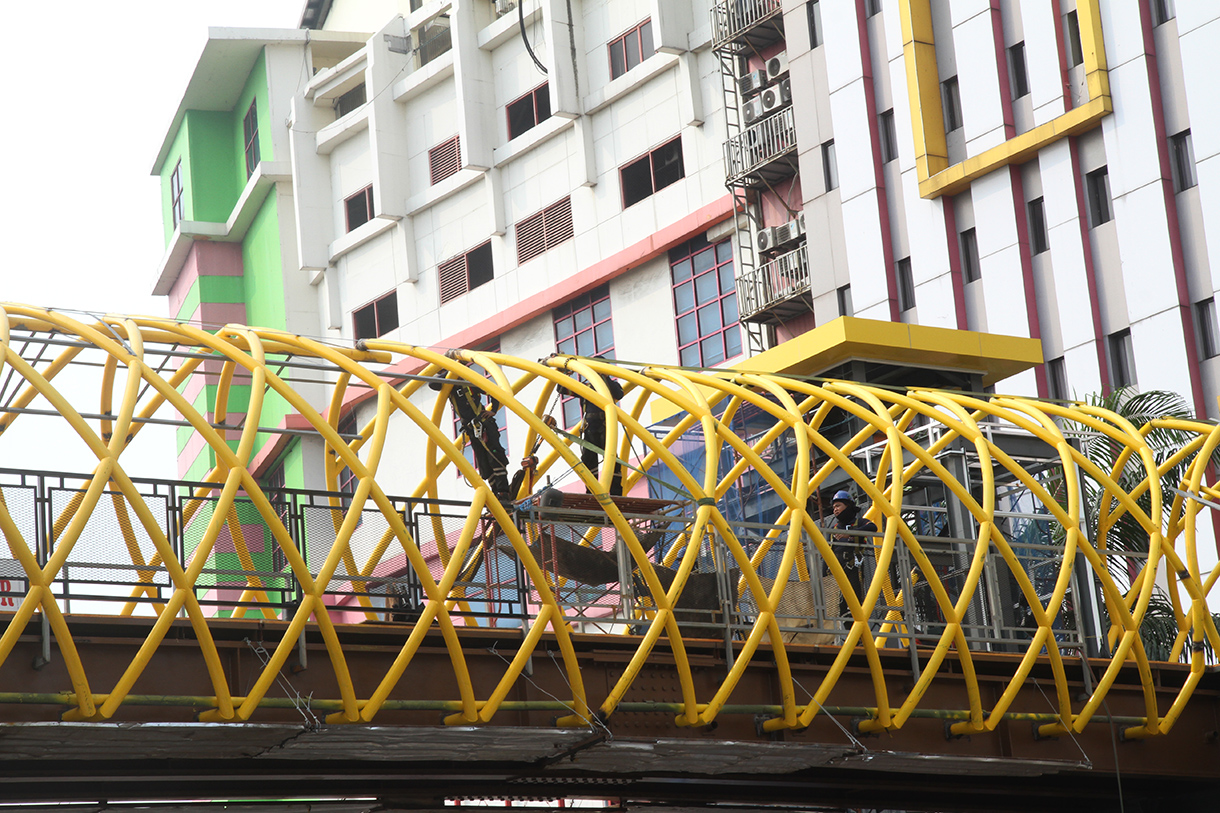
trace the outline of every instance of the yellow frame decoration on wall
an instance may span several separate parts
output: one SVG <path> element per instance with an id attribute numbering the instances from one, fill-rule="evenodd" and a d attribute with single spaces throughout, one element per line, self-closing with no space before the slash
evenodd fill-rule
<path id="1" fill-rule="evenodd" d="M 920 196 L 929 199 L 963 192 L 974 180 L 1002 167 L 1027 161 L 1042 148 L 1065 137 L 1079 134 L 1094 128 L 1112 109 L 1105 51 L 1100 18 L 1099 0 L 1078 0 L 1076 5 L 1089 98 L 1086 103 L 1030 130 L 951 166 L 949 161 L 931 12 L 931 0 L 903 0 L 900 4 L 903 45 Z"/>

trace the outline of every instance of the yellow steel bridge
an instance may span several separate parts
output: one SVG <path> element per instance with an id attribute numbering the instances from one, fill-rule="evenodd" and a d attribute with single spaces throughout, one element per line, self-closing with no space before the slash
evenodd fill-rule
<path id="1" fill-rule="evenodd" d="M 598 730 L 621 713 L 647 712 L 669 732 L 705 731 L 735 715 L 747 715 L 760 737 L 799 734 L 826 717 L 851 718 L 855 738 L 935 720 L 949 736 L 989 736 L 1007 723 L 1033 724 L 1033 737 L 1075 737 L 1101 722 L 1128 740 L 1169 737 L 1204 691 L 1213 704 L 1219 633 L 1207 603 L 1220 569 L 1201 570 L 1200 549 L 1216 544 L 1204 517 L 1220 496 L 1212 471 L 1220 428 L 1208 421 L 1160 419 L 1139 427 L 1102 408 L 1000 395 L 881 387 L 736 370 L 694 370 L 561 356 L 535 361 L 489 352 L 449 352 L 377 339 L 351 346 L 235 324 L 214 330 L 148 317 L 84 317 L 9 303 L 0 308 L 0 526 L 7 548 L 8 611 L 0 644 L 0 716 L 99 725 L 122 719 L 257 723 L 303 706 L 318 724 L 396 725 L 402 713 L 441 712 L 444 726 L 516 725 L 532 712 L 550 712 L 558 728 Z M 503 406 L 512 438 L 536 457 L 511 503 L 497 499 L 464 452 L 446 401 L 453 385 L 475 388 Z M 124 465 L 144 428 L 158 422 L 178 424 L 211 463 L 193 484 L 159 491 Z M 3 458 L 6 439 L 51 420 L 66 426 L 97 462 L 81 479 L 21 476 Z M 600 472 L 583 465 L 581 440 L 547 420 L 561 393 L 586 399 L 606 415 Z M 325 462 L 325 487 L 296 492 L 265 478 L 274 453 L 295 437 L 314 444 Z M 877 531 L 835 538 L 818 511 L 829 488 L 855 493 Z M 118 660 L 90 657 L 100 634 L 81 614 L 110 616 L 130 642 Z M 39 648 L 63 667 L 16 679 L 16 658 Z M 306 701 L 283 689 L 308 654 L 309 674 L 326 674 Z M 235 679 L 230 651 L 242 634 L 259 642 Z M 1165 646 L 1150 654 L 1143 634 L 1156 607 Z M 548 480 L 571 496 L 553 507 L 536 499 Z M 554 671 L 547 698 L 528 689 L 543 664 Z M 1119 527 L 1140 529 L 1142 549 L 1114 544 Z M 624 461 L 624 498 L 609 497 L 615 460 Z M 615 651 L 613 668 L 592 667 L 589 652 Z M 1178 442 L 1169 452 L 1149 439 L 1168 430 Z M 374 631 L 385 656 L 372 664 L 366 656 Z M 765 516 L 741 508 L 746 492 L 756 495 Z M 843 563 L 862 562 L 858 591 Z M 1122 691 L 1124 714 L 1104 707 Z"/>

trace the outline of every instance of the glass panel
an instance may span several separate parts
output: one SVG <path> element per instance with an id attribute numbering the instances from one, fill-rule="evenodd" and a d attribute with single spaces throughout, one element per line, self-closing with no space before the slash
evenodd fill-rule
<path id="1" fill-rule="evenodd" d="M 639 30 L 630 32 L 623 37 L 626 60 L 627 71 L 640 63 L 640 53 Z"/>
<path id="2" fill-rule="evenodd" d="M 686 345 L 694 341 L 698 338 L 696 315 L 692 312 L 680 317 L 677 321 L 678 335 L 678 340 L 680 345 Z"/>
<path id="3" fill-rule="evenodd" d="M 689 278 L 691 274 L 692 266 L 690 259 L 685 259 L 675 264 L 671 267 L 672 273 L 672 278 L 674 282 L 681 282 Z"/>
<path id="4" fill-rule="evenodd" d="M 694 255 L 693 260 L 696 273 L 708 270 L 714 265 L 714 252 L 710 247 Z"/>
<path id="5" fill-rule="evenodd" d="M 695 303 L 694 296 L 693 287 L 689 282 L 675 287 L 675 308 L 677 313 L 683 313 L 692 309 Z"/>
<path id="6" fill-rule="evenodd" d="M 713 274 L 706 274 L 696 277 L 695 283 L 697 300 L 701 303 L 705 303 L 718 297 L 719 294 L 717 276 Z"/>
<path id="7" fill-rule="evenodd" d="M 565 354 L 575 354 L 576 346 L 575 340 L 571 338 L 558 342 L 558 352 Z"/>
<path id="8" fill-rule="evenodd" d="M 716 245 L 716 254 L 717 262 L 722 263 L 731 261 L 732 257 L 732 248 L 731 241 L 726 240 Z"/>
<path id="9" fill-rule="evenodd" d="M 610 43 L 610 50 L 611 72 L 612 78 L 616 78 L 625 72 L 623 41 L 620 39 Z"/>
<path id="10" fill-rule="evenodd" d="M 608 321 L 597 324 L 594 330 L 594 334 L 596 341 L 596 352 L 600 353 L 611 349 L 613 345 L 612 323 Z"/>
<path id="11" fill-rule="evenodd" d="M 573 321 L 570 316 L 559 320 L 556 323 L 556 333 L 558 337 L 563 338 L 570 336 L 573 332 Z"/>
<path id="12" fill-rule="evenodd" d="M 681 366 L 687 366 L 692 367 L 701 366 L 701 363 L 698 344 L 693 344 L 681 350 L 680 357 L 680 362 Z"/>
<path id="13" fill-rule="evenodd" d="M 719 267 L 718 271 L 720 283 L 720 291 L 723 293 L 735 292 L 735 286 L 734 269 L 732 263 L 728 263 Z"/>
<path id="14" fill-rule="evenodd" d="M 577 344 L 577 354 L 583 356 L 591 356 L 595 354 L 594 337 L 591 331 L 579 333 L 576 338 Z"/>
<path id="15" fill-rule="evenodd" d="M 701 307 L 698 311 L 699 330 L 701 335 L 705 336 L 716 331 L 719 331 L 722 326 L 720 308 L 718 303 L 714 302 L 712 304 Z"/>
<path id="16" fill-rule="evenodd" d="M 610 300 L 607 298 L 595 302 L 592 307 L 593 319 L 596 322 L 604 321 L 610 318 L 611 312 Z"/>
<path id="17" fill-rule="evenodd" d="M 583 308 L 574 314 L 575 323 L 577 331 L 584 330 L 592 326 L 592 310 L 589 308 Z"/>
<path id="18" fill-rule="evenodd" d="M 549 118 L 551 114 L 549 91 L 549 85 L 545 84 L 534 92 L 534 96 L 536 101 L 537 121 L 539 123 Z"/>
<path id="19" fill-rule="evenodd" d="M 732 325 L 738 322 L 739 318 L 739 313 L 737 304 L 736 295 L 732 294 L 723 298 L 721 302 L 723 317 L 723 323 L 726 325 Z"/>
<path id="20" fill-rule="evenodd" d="M 564 399 L 563 404 L 563 422 L 565 427 L 574 427 L 580 420 L 580 411 L 579 400 L 574 397 L 569 397 Z"/>
<path id="21" fill-rule="evenodd" d="M 738 325 L 733 325 L 724 332 L 724 339 L 726 347 L 726 358 L 731 358 L 741 354 L 742 350 L 740 332 Z"/>
<path id="22" fill-rule="evenodd" d="M 651 20 L 644 22 L 640 29 L 640 39 L 642 56 L 645 60 L 655 52 L 652 33 Z"/>
<path id="23" fill-rule="evenodd" d="M 722 362 L 725 358 L 722 339 L 721 335 L 717 334 L 701 342 L 701 349 L 703 357 L 703 362 L 705 366 L 711 366 Z"/>

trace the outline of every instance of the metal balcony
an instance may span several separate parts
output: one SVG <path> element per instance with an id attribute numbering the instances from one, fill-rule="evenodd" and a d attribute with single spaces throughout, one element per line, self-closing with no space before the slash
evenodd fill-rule
<path id="1" fill-rule="evenodd" d="M 726 181 L 730 185 L 752 186 L 766 181 L 771 182 L 793 175 L 797 171 L 796 158 L 797 139 L 792 108 L 788 106 L 779 112 L 750 126 L 728 140 L 725 144 L 725 160 L 728 171 Z"/>
<path id="2" fill-rule="evenodd" d="M 810 303 L 801 301 L 798 297 L 811 291 L 807 245 L 803 243 L 795 249 L 742 274 L 737 280 L 738 301 L 742 320 L 767 323 L 777 322 L 810 309 Z"/>
<path id="3" fill-rule="evenodd" d="M 764 46 L 776 41 L 783 36 L 782 11 L 782 0 L 723 0 L 713 6 L 713 47 L 718 49 L 728 46 L 731 50 L 734 45 L 756 48 Z"/>

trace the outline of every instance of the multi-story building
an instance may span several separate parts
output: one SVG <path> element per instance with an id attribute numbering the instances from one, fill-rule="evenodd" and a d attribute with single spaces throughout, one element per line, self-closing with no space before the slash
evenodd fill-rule
<path id="1" fill-rule="evenodd" d="M 1176 390 L 1215 417 L 1220 379 L 1212 265 L 1220 270 L 1220 129 L 1211 77 L 1220 36 L 1220 14 L 1205 3 L 1146 2 L 857 0 L 446 0 L 367 3 L 309 0 L 297 31 L 214 31 L 153 170 L 162 176 L 169 247 L 157 283 L 178 315 L 210 322 L 244 320 L 342 340 L 383 337 L 437 347 L 492 347 L 531 358 L 562 351 L 694 366 L 732 364 L 786 341 L 797 355 L 808 332 L 843 315 L 1041 339 L 1047 363 L 1000 382 L 999 389 L 1064 398 L 1123 385 Z"/>

